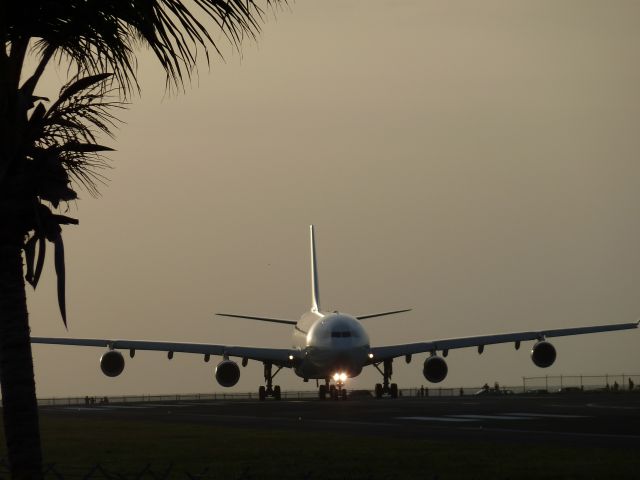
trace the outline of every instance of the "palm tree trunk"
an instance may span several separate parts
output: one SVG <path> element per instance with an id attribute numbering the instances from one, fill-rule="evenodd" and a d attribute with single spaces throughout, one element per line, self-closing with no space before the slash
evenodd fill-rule
<path id="1" fill-rule="evenodd" d="M 18 234 L 11 235 L 7 230 L 0 232 L 0 376 L 5 436 L 11 473 L 13 480 L 42 479 L 42 456 L 40 443 L 38 415 L 26 301 L 22 256 L 22 235 Z M 2 229 L 6 228 L 7 224 L 3 222 Z"/>

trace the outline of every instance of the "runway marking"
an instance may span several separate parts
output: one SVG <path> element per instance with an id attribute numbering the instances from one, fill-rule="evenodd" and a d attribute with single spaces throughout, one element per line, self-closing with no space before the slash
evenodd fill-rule
<path id="1" fill-rule="evenodd" d="M 401 420 L 407 420 L 428 421 L 451 422 L 470 422 L 477 421 L 477 419 L 467 418 L 438 417 L 426 416 L 411 416 L 409 417 L 395 417 L 396 419 Z"/>
<path id="2" fill-rule="evenodd" d="M 512 416 L 521 416 L 541 418 L 564 418 L 568 419 L 575 418 L 590 418 L 584 415 L 560 414 L 554 414 L 532 413 L 506 413 L 503 415 Z"/>
<path id="3" fill-rule="evenodd" d="M 97 405 L 99 406 L 89 407 L 88 410 L 108 410 L 129 409 L 147 409 L 151 408 L 146 405 L 142 406 L 143 405 Z"/>
<path id="4" fill-rule="evenodd" d="M 376 422 L 352 421 L 336 420 L 314 419 L 307 419 L 306 422 L 329 423 L 339 424 L 354 425 L 361 425 L 384 426 L 394 426 L 397 425 L 392 423 Z M 305 421 L 303 418 L 299 418 L 300 421 Z"/>
<path id="5" fill-rule="evenodd" d="M 551 418 L 588 418 L 587 416 L 577 415 L 544 414 L 530 413 L 506 413 L 504 414 L 496 414 L 492 415 L 478 414 L 464 414 L 448 415 L 439 417 L 435 416 L 422 416 L 400 417 L 395 417 L 396 419 L 401 420 L 436 421 L 441 422 L 470 422 L 486 420 L 533 420 L 546 417 Z"/>
<path id="6" fill-rule="evenodd" d="M 451 415 L 451 417 L 458 418 L 462 418 L 474 420 L 530 420 L 533 418 L 526 416 L 500 415 L 480 415 L 466 414 L 464 415 Z"/>
<path id="7" fill-rule="evenodd" d="M 262 417 L 258 416 L 242 415 L 233 415 L 215 414 L 211 414 L 193 413 L 195 414 L 181 412 L 175 416 L 184 416 L 189 418 L 193 417 L 202 418 L 208 418 L 215 419 L 232 421 L 233 420 L 272 420 L 276 421 L 289 420 L 293 420 L 293 418 L 277 417 L 266 416 Z"/>
<path id="8" fill-rule="evenodd" d="M 601 405 L 590 403 L 585 406 L 592 408 L 613 409 L 632 410 L 636 410 L 640 407 L 629 406 L 625 406 L 617 405 L 613 406 L 605 405 Z"/>
<path id="9" fill-rule="evenodd" d="M 92 411 L 96 410 L 95 408 L 87 407 L 72 407 L 66 406 L 68 407 L 62 407 L 67 410 L 84 411 Z M 47 410 L 59 410 L 59 406 L 58 408 L 54 408 L 48 407 L 50 408 L 44 408 Z"/>
<path id="10" fill-rule="evenodd" d="M 236 415 L 204 414 L 187 414 L 183 413 L 177 415 L 180 416 L 195 417 L 228 420 L 238 419 L 247 420 L 275 421 L 306 422 L 311 422 L 325 424 L 330 423 L 334 424 L 357 425 L 390 426 L 396 426 L 396 424 L 391 423 L 358 421 L 336 420 L 298 417 L 293 416 L 289 417 L 284 417 L 266 416 L 262 417 L 258 416 Z"/>
<path id="11" fill-rule="evenodd" d="M 89 407 L 73 406 L 65 406 L 61 407 L 61 408 L 65 410 L 88 411 L 103 411 L 107 410 L 128 409 L 148 409 L 149 407 L 145 406 L 141 406 L 129 405 L 125 406 L 113 405 L 98 405 Z M 48 409 L 54 410 L 58 410 L 60 407 L 49 407 Z"/>

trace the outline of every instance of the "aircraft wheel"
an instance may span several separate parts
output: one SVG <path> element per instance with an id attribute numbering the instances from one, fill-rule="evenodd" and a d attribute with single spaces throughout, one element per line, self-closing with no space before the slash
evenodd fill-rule
<path id="1" fill-rule="evenodd" d="M 343 389 L 340 393 L 341 399 L 345 401 L 347 400 L 347 393 L 346 389 Z"/>
<path id="2" fill-rule="evenodd" d="M 383 389 L 382 385 L 378 383 L 378 384 L 375 385 L 375 397 L 378 399 L 382 398 L 383 393 Z"/>
<path id="3" fill-rule="evenodd" d="M 390 385 L 390 394 L 391 398 L 398 398 L 398 388 L 397 384 L 394 383 Z"/>
<path id="4" fill-rule="evenodd" d="M 281 389 L 279 385 L 277 385 L 274 387 L 274 391 L 273 393 L 274 397 L 276 400 L 280 400 L 281 398 Z"/>
<path id="5" fill-rule="evenodd" d="M 319 388 L 319 399 L 321 400 L 325 400 L 326 398 L 327 390 L 326 385 L 320 385 Z"/>
<path id="6" fill-rule="evenodd" d="M 259 399 L 260 401 L 264 401 L 266 398 L 266 390 L 264 386 L 260 386 L 258 391 Z"/>

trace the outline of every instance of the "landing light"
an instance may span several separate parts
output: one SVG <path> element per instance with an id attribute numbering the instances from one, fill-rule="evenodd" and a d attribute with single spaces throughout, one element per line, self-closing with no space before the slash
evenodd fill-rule
<path id="1" fill-rule="evenodd" d="M 373 353 L 369 353 L 368 356 L 371 360 L 374 356 L 374 355 Z"/>
<path id="2" fill-rule="evenodd" d="M 333 377 L 334 381 L 338 382 L 344 382 L 346 381 L 348 377 L 346 373 L 342 372 L 338 372 L 333 375 Z"/>
<path id="3" fill-rule="evenodd" d="M 291 362 L 294 358 L 294 356 L 293 355 L 289 355 L 289 357 L 288 357 Z"/>

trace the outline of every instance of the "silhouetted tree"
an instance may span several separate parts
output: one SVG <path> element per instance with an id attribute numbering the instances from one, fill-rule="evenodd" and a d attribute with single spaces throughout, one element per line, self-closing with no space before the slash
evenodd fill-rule
<path id="1" fill-rule="evenodd" d="M 0 374 L 5 434 L 12 477 L 18 479 L 41 478 L 42 461 L 24 279 L 35 288 L 42 270 L 47 242 L 53 243 L 60 312 L 66 327 L 64 252 L 61 225 L 78 224 L 77 220 L 60 213 L 61 207 L 78 198 L 76 189 L 79 184 L 95 195 L 103 178 L 101 171 L 106 165 L 103 153 L 111 149 L 96 142 L 98 134 L 109 134 L 115 120 L 113 109 L 122 108 L 122 100 L 139 91 L 136 67 L 135 47 L 146 46 L 151 50 L 166 72 L 167 88 L 180 90 L 194 72 L 198 51 L 204 52 L 208 63 L 208 47 L 221 54 L 203 22 L 211 22 L 236 49 L 245 37 L 255 37 L 264 14 L 262 7 L 278 4 L 281 0 L 263 0 L 259 5 L 251 0 L 1 0 L 0 5 L 0 35 L 3 47 L 0 51 Z M 36 95 L 37 86 L 48 64 L 52 61 L 67 65 L 71 79 L 54 102 Z M 33 60 L 34 70 L 27 71 L 28 59 Z"/>

